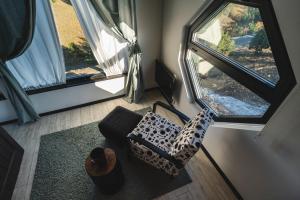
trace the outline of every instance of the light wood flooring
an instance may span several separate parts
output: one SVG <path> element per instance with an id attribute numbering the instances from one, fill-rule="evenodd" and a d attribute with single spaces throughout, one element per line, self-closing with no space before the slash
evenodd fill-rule
<path id="1" fill-rule="evenodd" d="M 121 98 L 64 112 L 47 116 L 41 118 L 38 122 L 22 126 L 15 124 L 6 125 L 4 127 L 15 140 L 23 147 L 25 151 L 20 171 L 12 199 L 15 200 L 29 200 L 35 171 L 39 148 L 40 136 L 67 129 L 98 121 L 105 117 L 109 112 L 119 105 L 131 110 L 136 110 L 147 107 L 152 106 L 153 102 L 159 100 L 163 101 L 162 97 L 158 91 L 154 90 L 146 93 L 144 100 L 139 104 L 129 104 Z M 201 150 L 190 160 L 186 167 L 187 170 L 193 180 L 192 183 L 173 191 L 158 198 L 160 200 L 191 200 L 218 199 L 223 200 L 236 198 L 228 186 Z M 158 113 L 180 124 L 180 121 L 172 114 L 164 110 L 159 108 Z"/>

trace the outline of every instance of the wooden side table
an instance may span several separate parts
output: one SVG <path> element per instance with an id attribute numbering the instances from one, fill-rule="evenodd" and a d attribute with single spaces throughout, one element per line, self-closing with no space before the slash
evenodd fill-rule
<path id="1" fill-rule="evenodd" d="M 94 163 L 90 155 L 88 156 L 85 162 L 85 168 L 87 173 L 102 193 L 107 194 L 114 194 L 120 189 L 124 182 L 124 176 L 122 170 L 121 165 L 117 158 L 115 153 L 114 150 L 113 150 L 109 148 L 105 148 L 104 151 L 107 162 L 107 166 L 100 168 Z"/>

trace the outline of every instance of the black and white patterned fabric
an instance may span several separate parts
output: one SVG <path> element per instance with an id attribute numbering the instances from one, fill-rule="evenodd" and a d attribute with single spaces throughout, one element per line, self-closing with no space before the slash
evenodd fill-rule
<path id="1" fill-rule="evenodd" d="M 130 133 L 138 136 L 158 147 L 162 150 L 168 152 L 170 152 L 169 151 L 177 136 L 181 130 L 181 127 L 166 119 L 152 112 L 147 112 L 145 116 L 143 118 L 139 123 L 137 127 Z"/>
<path id="2" fill-rule="evenodd" d="M 129 135 L 133 134 L 151 143 L 175 158 L 180 161 L 184 165 L 188 162 L 193 155 L 197 152 L 200 147 L 206 131 L 209 125 L 212 121 L 213 114 L 207 109 L 202 110 L 196 117 L 188 122 L 183 128 L 164 118 L 152 112 L 148 112 L 143 118 L 138 125 Z M 160 169 L 173 176 L 178 175 L 180 169 L 175 166 L 175 164 L 157 154 L 145 146 L 130 139 L 130 147 L 135 156 L 149 164 L 159 169 Z"/>
<path id="3" fill-rule="evenodd" d="M 130 144 L 131 150 L 136 157 L 153 166 L 156 168 L 161 170 L 165 172 L 170 175 L 174 176 L 179 174 L 180 169 L 175 166 L 175 164 L 164 158 L 155 152 L 154 152 L 146 147 L 145 146 L 133 141 L 132 140 Z"/>
<path id="4" fill-rule="evenodd" d="M 182 130 L 176 139 L 169 153 L 175 158 L 180 161 L 184 164 L 186 164 L 199 149 L 200 148 L 205 135 L 206 131 L 211 123 L 213 122 L 212 117 L 213 117 L 213 113 L 208 109 L 204 109 L 198 114 L 184 126 Z"/>

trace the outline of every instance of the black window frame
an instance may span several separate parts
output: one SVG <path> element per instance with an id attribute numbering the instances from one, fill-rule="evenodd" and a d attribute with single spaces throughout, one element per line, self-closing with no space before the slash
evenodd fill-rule
<path id="1" fill-rule="evenodd" d="M 183 54 L 184 61 L 194 97 L 196 102 L 202 107 L 209 107 L 207 103 L 197 98 L 195 91 L 195 87 L 191 80 L 190 70 L 188 66 L 187 55 L 189 49 L 198 55 L 241 84 L 269 103 L 270 105 L 268 109 L 262 117 L 246 117 L 228 116 L 216 117 L 216 121 L 223 122 L 252 123 L 261 124 L 265 124 L 271 117 L 296 84 L 296 80 L 292 69 L 290 61 L 273 7 L 270 0 L 214 0 L 187 28 L 185 46 Z M 229 3 L 233 3 L 248 6 L 255 7 L 259 9 L 266 33 L 269 41 L 280 78 L 276 85 L 269 80 L 265 79 L 246 67 L 228 58 L 217 51 L 193 41 L 193 34 L 218 12 L 217 11 L 223 8 Z"/>
<path id="2" fill-rule="evenodd" d="M 5 98 L 2 92 L 0 90 L 0 101 L 5 100 Z"/>

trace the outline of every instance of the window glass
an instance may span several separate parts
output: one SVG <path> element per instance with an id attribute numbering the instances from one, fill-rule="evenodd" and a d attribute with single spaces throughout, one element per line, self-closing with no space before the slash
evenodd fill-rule
<path id="1" fill-rule="evenodd" d="M 66 71 L 67 79 L 75 78 L 85 76 L 97 74 L 103 71 L 97 66 L 98 64 L 86 39 L 75 12 L 70 0 L 51 0 L 51 4 L 58 33 L 64 56 Z"/>
<path id="2" fill-rule="evenodd" d="M 279 76 L 276 65 L 265 29 L 260 13 L 258 8 L 235 4 L 234 3 L 230 3 L 215 13 L 216 14 L 193 34 L 193 42 L 201 44 L 213 49 L 235 61 L 238 62 L 245 67 L 255 72 L 264 78 L 270 81 L 275 85 L 279 80 Z"/>
<path id="3" fill-rule="evenodd" d="M 236 116 L 243 117 L 260 117 L 264 115 L 270 105 L 264 100 L 248 89 L 247 88 L 231 78 L 227 75 L 211 64 L 203 59 L 201 57 L 189 50 L 187 54 L 187 60 L 191 77 L 196 94 L 197 98 L 203 101 L 213 109 L 219 116 L 236 117 Z"/>

